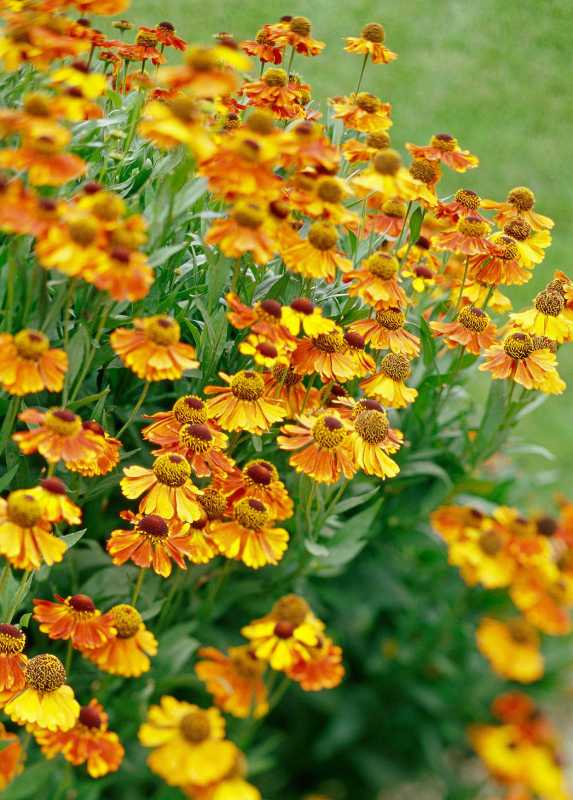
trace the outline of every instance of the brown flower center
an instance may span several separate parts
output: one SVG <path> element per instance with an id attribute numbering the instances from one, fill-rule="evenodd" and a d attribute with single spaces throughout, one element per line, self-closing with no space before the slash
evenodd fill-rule
<path id="1" fill-rule="evenodd" d="M 562 295 L 558 292 L 546 290 L 538 294 L 535 300 L 535 308 L 541 313 L 547 316 L 558 317 L 564 308 L 565 301 Z"/>
<path id="2" fill-rule="evenodd" d="M 243 470 L 243 472 L 248 481 L 259 486 L 269 486 L 273 481 L 278 479 L 278 475 L 276 472 L 276 468 L 270 462 L 262 461 L 255 461 L 247 464 Z"/>
<path id="3" fill-rule="evenodd" d="M 396 150 L 389 148 L 380 150 L 374 158 L 373 165 L 376 172 L 382 175 L 391 176 L 396 175 L 402 164 L 402 160 L 400 155 Z"/>
<path id="4" fill-rule="evenodd" d="M 22 652 L 26 642 L 26 638 L 24 632 L 16 626 L 6 623 L 0 623 L 0 654 L 11 655 Z"/>
<path id="5" fill-rule="evenodd" d="M 172 410 L 176 420 L 181 424 L 188 423 L 197 423 L 206 422 L 208 415 L 204 401 L 199 397 L 195 395 L 185 395 L 177 400 L 173 406 Z"/>
<path id="6" fill-rule="evenodd" d="M 480 238 L 485 236 L 489 230 L 489 226 L 487 222 L 477 217 L 467 216 L 469 217 L 462 218 L 458 223 L 458 231 L 465 236 Z"/>
<path id="7" fill-rule="evenodd" d="M 235 206 L 232 213 L 234 220 L 239 226 L 254 230 L 258 229 L 264 223 L 264 213 L 261 207 L 254 203 L 250 203 L 245 201 L 240 201 Z"/>
<path id="8" fill-rule="evenodd" d="M 299 36 L 304 37 L 310 36 L 311 28 L 311 23 L 309 19 L 303 16 L 295 16 L 290 20 L 289 27 L 291 31 Z"/>
<path id="9" fill-rule="evenodd" d="M 200 423 L 186 423 L 181 428 L 179 434 L 179 443 L 183 446 L 188 448 L 195 453 L 203 453 L 207 452 L 211 449 L 213 437 L 208 426 Z"/>
<path id="10" fill-rule="evenodd" d="M 361 37 L 371 42 L 380 44 L 384 42 L 385 34 L 384 28 L 381 24 L 372 22 L 364 26 L 361 32 Z"/>
<path id="11" fill-rule="evenodd" d="M 263 77 L 263 80 L 266 85 L 270 87 L 283 87 L 287 85 L 288 81 L 288 75 L 284 69 L 274 67 L 275 68 L 268 68 Z"/>
<path id="12" fill-rule="evenodd" d="M 497 257 L 503 260 L 508 261 L 514 260 L 519 256 L 519 251 L 516 242 L 508 236 L 502 235 L 495 239 L 495 245 L 497 252 Z"/>
<path id="13" fill-rule="evenodd" d="M 230 384 L 232 394 L 237 398 L 244 401 L 256 401 L 260 399 L 264 392 L 264 380 L 260 374 L 250 371 L 243 370 L 235 374 L 232 379 Z"/>
<path id="14" fill-rule="evenodd" d="M 266 136 L 271 134 L 274 129 L 274 119 L 271 113 L 263 109 L 256 109 L 251 113 L 246 122 L 246 127 L 251 131 L 260 135 Z"/>
<path id="15" fill-rule="evenodd" d="M 397 330 L 403 327 L 405 320 L 405 315 L 399 308 L 391 307 L 392 308 L 383 309 L 376 312 L 376 321 L 388 330 Z"/>
<path id="16" fill-rule="evenodd" d="M 383 150 L 389 147 L 390 141 L 390 137 L 388 133 L 383 131 L 381 132 L 374 132 L 367 135 L 366 142 L 367 147 L 372 148 L 378 150 Z"/>
<path id="17" fill-rule="evenodd" d="M 344 193 L 342 186 L 336 178 L 326 176 L 318 181 L 316 189 L 316 192 L 318 196 L 322 201 L 332 203 L 338 203 L 342 200 Z"/>
<path id="18" fill-rule="evenodd" d="M 137 530 L 152 540 L 163 540 L 168 536 L 169 528 L 167 523 L 163 518 L 158 515 L 147 515 L 140 520 L 137 526 Z"/>
<path id="19" fill-rule="evenodd" d="M 77 594 L 70 597 L 69 604 L 75 611 L 82 613 L 92 613 L 96 611 L 96 607 L 91 597 L 84 594 Z"/>
<path id="20" fill-rule="evenodd" d="M 56 656 L 49 654 L 44 654 L 33 657 L 29 660 L 25 667 L 25 674 L 27 686 L 41 693 L 50 693 L 58 689 L 66 683 L 66 672 L 62 663 Z"/>
<path id="21" fill-rule="evenodd" d="M 84 247 L 91 245 L 97 238 L 99 228 L 97 219 L 92 216 L 84 216 L 73 219 L 68 222 L 68 232 L 71 239 L 74 243 Z"/>
<path id="22" fill-rule="evenodd" d="M 114 625 L 117 630 L 117 637 L 121 639 L 128 639 L 133 637 L 140 629 L 142 625 L 142 618 L 138 611 L 132 606 L 128 604 L 118 604 L 110 610 Z"/>
<path id="23" fill-rule="evenodd" d="M 372 410 L 363 410 L 357 417 L 354 423 L 355 429 L 363 440 L 371 444 L 378 444 L 384 441 L 388 433 L 389 427 L 388 417 L 384 411 Z"/>
<path id="24" fill-rule="evenodd" d="M 504 227 L 504 233 L 518 241 L 524 241 L 528 239 L 532 231 L 531 226 L 521 218 L 517 218 L 508 222 Z"/>
<path id="25" fill-rule="evenodd" d="M 403 382 L 410 376 L 411 372 L 410 362 L 406 357 L 400 354 L 388 353 L 383 359 L 380 365 L 381 372 L 388 377 L 397 382 Z"/>
<path id="26" fill-rule="evenodd" d="M 527 334 L 518 332 L 509 335 L 504 341 L 503 346 L 505 353 L 512 358 L 518 360 L 526 359 L 533 351 L 533 347 L 531 339 Z"/>
<path id="27" fill-rule="evenodd" d="M 331 333 L 320 334 L 313 338 L 313 342 L 316 347 L 323 352 L 332 353 L 343 352 L 346 348 L 346 343 L 343 334 L 339 331 L 335 331 Z"/>
<path id="28" fill-rule="evenodd" d="M 375 95 L 365 92 L 361 92 L 355 96 L 355 103 L 361 110 L 371 114 L 373 114 L 379 110 L 380 106 L 380 100 Z"/>
<path id="29" fill-rule="evenodd" d="M 274 635 L 278 638 L 284 640 L 291 638 L 294 632 L 296 626 L 292 623 L 287 621 L 280 621 L 276 623 L 274 630 Z"/>
<path id="30" fill-rule="evenodd" d="M 337 243 L 338 235 L 335 226 L 328 222 L 319 221 L 312 224 L 308 233 L 308 240 L 315 249 L 324 252 L 333 249 Z"/>
<path id="31" fill-rule="evenodd" d="M 319 448 L 328 450 L 335 449 L 342 444 L 350 432 L 344 426 L 341 420 L 336 417 L 325 415 L 319 416 L 312 429 L 312 434 L 315 441 Z"/>
<path id="32" fill-rule="evenodd" d="M 42 332 L 31 329 L 25 329 L 14 335 L 14 342 L 19 356 L 24 359 L 36 361 L 49 349 L 49 340 Z"/>
<path id="33" fill-rule="evenodd" d="M 477 210 L 481 204 L 481 197 L 475 192 L 473 190 L 462 188 L 455 193 L 454 198 L 456 202 L 468 209 Z"/>
<path id="34" fill-rule="evenodd" d="M 271 519 L 270 515 L 264 503 L 254 498 L 245 498 L 234 505 L 233 512 L 235 519 L 244 527 L 255 530 L 262 528 L 268 525 Z"/>
<path id="35" fill-rule="evenodd" d="M 85 706 L 80 709 L 79 718 L 79 723 L 90 729 L 98 729 L 101 727 L 102 721 L 101 717 L 97 709 L 92 706 Z"/>
<path id="36" fill-rule="evenodd" d="M 483 332 L 487 327 L 490 320 L 488 315 L 482 309 L 469 305 L 462 308 L 458 315 L 458 321 L 467 329 L 479 333 Z"/>
<path id="37" fill-rule="evenodd" d="M 272 609 L 272 616 L 278 620 L 284 622 L 289 622 L 296 628 L 303 623 L 310 612 L 310 608 L 307 602 L 301 597 L 295 594 L 288 594 L 279 599 L 274 605 Z"/>
<path id="38" fill-rule="evenodd" d="M 427 185 L 435 183 L 438 177 L 438 172 L 439 168 L 438 163 L 422 158 L 414 160 L 409 169 L 410 175 L 416 179 Z"/>
<path id="39" fill-rule="evenodd" d="M 39 484 L 42 489 L 52 494 L 63 496 L 67 495 L 67 490 L 66 486 L 63 481 L 56 477 L 51 477 L 40 480 Z"/>
<path id="40" fill-rule="evenodd" d="M 202 495 L 198 496 L 198 501 L 209 519 L 219 519 L 224 513 L 227 506 L 227 501 L 224 495 L 219 491 L 211 487 L 206 487 L 203 491 Z"/>
<path id="41" fill-rule="evenodd" d="M 163 484 L 172 487 L 179 487 L 184 485 L 190 477 L 191 472 L 190 465 L 184 457 L 177 454 L 166 454 L 158 457 L 153 466 L 153 471 L 158 481 Z"/>
<path id="42" fill-rule="evenodd" d="M 45 426 L 59 436 L 70 437 L 77 435 L 82 430 L 82 423 L 80 417 L 68 410 L 59 408 L 61 409 L 53 409 L 47 412 L 44 419 Z"/>
<path id="43" fill-rule="evenodd" d="M 395 277 L 399 268 L 399 263 L 396 257 L 388 253 L 381 251 L 377 251 L 367 258 L 363 263 L 363 267 L 371 274 L 383 280 L 389 280 Z"/>
<path id="44" fill-rule="evenodd" d="M 208 715 L 205 711 L 197 710 L 187 714 L 181 719 L 180 726 L 180 730 L 185 740 L 193 744 L 198 744 L 208 739 L 211 732 L 211 728 Z"/>
<path id="45" fill-rule="evenodd" d="M 275 365 L 272 369 L 272 373 L 275 380 L 281 385 L 287 387 L 291 387 L 300 383 L 303 376 L 295 372 L 293 367 L 288 367 L 281 365 Z"/>
<path id="46" fill-rule="evenodd" d="M 516 644 L 525 645 L 532 645 L 535 643 L 537 638 L 535 630 L 526 620 L 516 619 L 507 623 L 508 631 L 512 639 Z"/>
<path id="47" fill-rule="evenodd" d="M 533 208 L 535 201 L 534 193 L 528 187 L 515 187 L 508 193 L 507 202 L 515 207 L 519 212 L 527 211 Z"/>

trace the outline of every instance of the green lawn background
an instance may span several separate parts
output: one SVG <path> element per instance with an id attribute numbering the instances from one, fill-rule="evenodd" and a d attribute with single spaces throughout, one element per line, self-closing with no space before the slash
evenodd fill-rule
<path id="1" fill-rule="evenodd" d="M 536 192 L 538 209 L 556 220 L 552 250 L 528 286 L 513 293 L 516 306 L 524 303 L 550 278 L 555 267 L 573 273 L 573 168 L 572 164 L 573 90 L 570 68 L 571 41 L 573 37 L 573 0 L 425 0 L 402 0 L 386 3 L 363 0 L 296 0 L 286 3 L 245 0 L 199 2 L 195 0 L 135 0 L 127 15 L 137 24 L 153 24 L 166 19 L 175 24 L 179 33 L 190 42 L 208 42 L 212 34 L 225 30 L 240 38 L 251 38 L 264 21 L 275 21 L 283 14 L 304 14 L 312 20 L 314 36 L 328 43 L 323 57 L 312 59 L 296 58 L 294 68 L 302 71 L 313 87 L 315 98 L 348 93 L 355 86 L 362 59 L 343 52 L 343 36 L 358 34 L 363 24 L 374 20 L 385 24 L 387 45 L 399 54 L 399 60 L 386 67 L 368 67 L 363 87 L 393 103 L 392 143 L 401 149 L 405 141 L 423 144 L 433 132 L 450 132 L 482 159 L 479 169 L 459 177 L 460 183 L 486 196 L 501 200 L 512 186 L 526 184 Z M 570 449 L 569 408 L 573 390 L 573 351 L 561 354 L 561 373 L 572 387 L 560 398 L 553 398 L 523 422 L 520 431 L 524 438 L 553 451 L 558 459 L 551 463 L 531 457 L 523 461 L 524 475 L 535 469 L 535 484 L 546 483 L 542 495 L 557 488 L 567 492 L 568 458 Z"/>

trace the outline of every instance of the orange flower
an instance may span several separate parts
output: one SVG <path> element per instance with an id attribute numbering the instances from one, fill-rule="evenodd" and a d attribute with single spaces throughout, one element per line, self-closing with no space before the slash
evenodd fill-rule
<path id="1" fill-rule="evenodd" d="M 6 149 L 0 150 L 0 167 L 18 171 L 26 171 L 30 183 L 35 186 L 59 186 L 80 177 L 86 172 L 87 166 L 83 160 L 77 156 L 63 151 L 71 139 L 70 131 L 54 123 L 42 122 L 33 129 L 28 131 L 23 135 L 21 147 L 14 149 Z"/>
<path id="2" fill-rule="evenodd" d="M 171 574 L 172 568 L 171 559 L 182 569 L 186 569 L 186 556 L 193 561 L 194 550 L 189 526 L 173 519 L 168 521 L 157 515 L 136 515 L 129 511 L 123 511 L 119 515 L 132 524 L 133 530 L 119 529 L 112 531 L 106 545 L 114 564 L 121 565 L 130 561 L 142 568 L 152 568 L 156 574 L 167 577 Z"/>
<path id="3" fill-rule="evenodd" d="M 301 16 L 288 16 L 282 18 L 280 22 L 275 24 L 266 26 L 269 36 L 277 46 L 284 47 L 290 45 L 296 52 L 306 56 L 318 56 L 325 46 L 324 42 L 315 40 L 310 36 L 311 30 L 311 22 L 307 17 Z"/>
<path id="4" fill-rule="evenodd" d="M 87 649 L 82 649 L 82 655 L 94 663 L 104 672 L 125 677 L 137 677 L 149 670 L 151 665 L 149 656 L 154 656 L 157 652 L 157 641 L 151 632 L 146 629 L 139 613 L 133 606 L 126 604 L 120 604 L 111 608 L 108 612 L 117 634 L 100 647 Z"/>
<path id="5" fill-rule="evenodd" d="M 490 224 L 481 217 L 463 216 L 457 223 L 456 230 L 442 233 L 438 236 L 435 247 L 439 250 L 446 250 L 467 255 L 485 254 L 490 255 L 492 249 L 490 241 L 486 238 L 490 228 Z"/>
<path id="6" fill-rule="evenodd" d="M 375 317 L 356 321 L 349 326 L 349 330 L 353 331 L 361 335 L 372 348 L 382 350 L 387 350 L 410 357 L 416 357 L 420 351 L 420 342 L 418 337 L 404 329 L 405 313 L 397 307 L 389 307 L 377 311 Z"/>
<path id="7" fill-rule="evenodd" d="M 496 333 L 496 327 L 491 321 L 489 316 L 482 309 L 469 305 L 462 307 L 455 322 L 430 321 L 430 327 L 436 336 L 443 336 L 448 349 L 460 346 L 474 355 L 480 355 L 482 351 L 490 347 L 495 343 Z"/>
<path id="8" fill-rule="evenodd" d="M 399 471 L 398 465 L 387 454 L 396 452 L 402 444 L 403 438 L 401 432 L 390 428 L 388 418 L 381 405 L 375 401 L 367 400 L 358 406 L 358 413 L 354 420 L 354 429 L 350 436 L 354 461 L 358 468 L 370 475 L 376 475 L 382 479 L 389 477 L 395 477 Z"/>
<path id="9" fill-rule="evenodd" d="M 515 680 L 522 683 L 530 683 L 543 677 L 544 667 L 543 657 L 539 649 L 539 636 L 534 627 L 521 618 L 513 619 L 506 623 L 492 618 L 483 618 L 480 622 L 477 632 L 477 639 L 478 647 L 496 673 L 511 680 Z"/>
<path id="10" fill-rule="evenodd" d="M 336 97 L 330 100 L 334 113 L 335 119 L 341 119 L 347 128 L 370 134 L 383 132 L 392 126 L 392 121 L 390 117 L 391 105 L 383 102 L 373 94 L 361 92 L 347 97 Z"/>
<path id="11" fill-rule="evenodd" d="M 467 506 L 461 506 L 453 505 L 451 506 L 442 506 L 432 513 L 430 517 L 433 528 L 446 542 L 454 541 L 463 537 L 466 528 L 481 528 L 489 521 L 479 509 Z"/>
<path id="12" fill-rule="evenodd" d="M 180 342 L 180 326 L 175 320 L 167 316 L 158 315 L 150 317 L 133 319 L 135 330 L 120 328 L 113 331 L 110 338 L 110 342 L 114 350 L 122 360 L 137 376 L 146 381 L 175 380 L 181 377 L 184 371 L 197 368 L 199 364 L 195 359 L 194 347 Z"/>
<path id="13" fill-rule="evenodd" d="M 381 401 L 384 405 L 394 408 L 402 408 L 415 401 L 418 393 L 416 389 L 406 386 L 405 382 L 411 374 L 411 369 L 409 361 L 405 356 L 395 353 L 390 353 L 385 356 L 380 364 L 380 372 L 362 381 L 360 385 L 367 395 Z"/>
<path id="14" fill-rule="evenodd" d="M 121 441 L 111 436 L 105 431 L 101 425 L 94 420 L 89 420 L 82 423 L 83 430 L 92 433 L 97 439 L 101 449 L 95 460 L 80 460 L 75 465 L 75 471 L 86 477 L 90 477 L 104 475 L 113 470 L 119 462 L 120 457 Z"/>
<path id="15" fill-rule="evenodd" d="M 41 503 L 33 491 L 17 490 L 10 493 L 6 501 L 0 497 L 0 552 L 16 569 L 32 570 L 37 569 L 44 563 L 50 565 L 62 561 L 66 548 L 66 543 L 51 533 L 51 524 L 45 520 Z"/>
<path id="16" fill-rule="evenodd" d="M 284 306 L 282 310 L 282 317 L 284 324 L 292 336 L 298 336 L 301 331 L 310 336 L 315 336 L 332 332 L 336 329 L 336 323 L 332 320 L 323 317 L 321 308 L 305 297 L 299 297 L 292 301 L 288 306 Z"/>
<path id="17" fill-rule="evenodd" d="M 211 98 L 229 95 L 238 90 L 238 82 L 236 74 L 230 67 L 235 67 L 246 72 L 250 67 L 250 60 L 236 48 L 219 45 L 214 47 L 193 46 L 188 48 L 185 54 L 185 65 L 174 67 L 165 67 L 159 70 L 157 77 L 159 84 L 170 89 L 186 89 L 192 95 L 198 98 Z"/>
<path id="18" fill-rule="evenodd" d="M 151 141 L 159 147 L 165 149 L 170 149 L 181 144 L 186 145 L 198 161 L 209 158 L 215 150 L 215 146 L 209 133 L 204 124 L 203 117 L 196 102 L 193 98 L 180 94 L 163 102 L 156 100 L 149 102 L 144 108 L 138 130 L 141 136 Z"/>
<path id="19" fill-rule="evenodd" d="M 469 276 L 477 281 L 488 284 L 521 285 L 528 282 L 531 277 L 531 270 L 532 264 L 526 267 L 520 260 L 520 253 L 518 245 L 514 239 L 502 233 L 496 233 L 491 236 L 489 253 L 482 253 L 470 258 L 469 267 Z"/>
<path id="20" fill-rule="evenodd" d="M 358 268 L 348 272 L 342 280 L 346 283 L 352 283 L 348 288 L 348 295 L 361 297 L 367 304 L 379 308 L 396 307 L 401 308 L 406 305 L 407 299 L 398 279 L 399 263 L 395 256 L 382 250 L 373 253 L 364 260 Z"/>
<path id="21" fill-rule="evenodd" d="M 230 473 L 220 473 L 214 483 L 228 499 L 231 505 L 246 497 L 253 497 L 262 501 L 268 508 L 274 519 L 282 520 L 291 517 L 293 512 L 293 503 L 284 484 L 279 478 L 279 473 L 271 462 L 261 459 L 248 461 L 241 469 L 235 468 Z"/>
<path id="22" fill-rule="evenodd" d="M 390 137 L 388 133 L 384 132 L 369 134 L 364 142 L 358 139 L 348 139 L 343 143 L 342 148 L 345 159 L 351 164 L 371 161 L 376 155 L 378 151 L 389 147 L 390 141 Z"/>
<path id="23" fill-rule="evenodd" d="M 494 344 L 485 353 L 484 363 L 479 366 L 479 371 L 490 371 L 493 379 L 509 379 L 514 381 L 529 390 L 534 389 L 551 394 L 561 394 L 565 388 L 565 384 L 558 374 L 556 367 L 557 363 L 555 354 L 545 348 L 538 350 L 534 350 L 534 342 L 528 334 L 521 332 L 511 332 L 501 344 Z"/>
<path id="24" fill-rule="evenodd" d="M 349 428 L 346 423 L 333 413 L 313 417 L 306 415 L 298 416 L 296 424 L 287 424 L 280 429 L 284 435 L 276 437 L 280 449 L 300 451 L 290 457 L 289 464 L 299 472 L 303 472 L 320 483 L 335 483 L 342 473 L 347 480 L 354 476 L 356 469 L 353 459 Z"/>
<path id="25" fill-rule="evenodd" d="M 108 730 L 108 716 L 99 702 L 93 698 L 88 705 L 80 708 L 79 717 L 74 727 L 66 731 L 50 731 L 37 728 L 33 732 L 38 745 L 46 758 L 51 759 L 60 754 L 69 762 L 75 766 L 86 764 L 88 774 L 94 779 L 119 770 L 125 752 L 117 734 Z"/>
<path id="26" fill-rule="evenodd" d="M 275 422 L 284 419 L 284 405 L 281 400 L 273 399 L 265 395 L 265 384 L 263 378 L 259 373 L 242 370 L 229 377 L 224 373 L 219 373 L 221 378 L 228 383 L 229 387 L 213 386 L 205 386 L 205 394 L 212 394 L 217 396 L 208 401 L 207 405 L 209 413 L 217 420 L 223 429 L 230 431 L 246 431 L 257 434 L 261 434 L 268 431 Z"/>
<path id="27" fill-rule="evenodd" d="M 227 317 L 232 325 L 239 330 L 250 328 L 255 334 L 263 336 L 272 342 L 279 341 L 284 341 L 290 338 L 289 333 L 283 321 L 283 308 L 277 300 L 269 298 L 255 303 L 252 308 L 244 305 L 236 294 L 228 293 L 225 298 L 230 308 Z"/>
<path id="28" fill-rule="evenodd" d="M 176 444 L 179 440 L 179 433 L 182 425 L 190 423 L 195 424 L 203 424 L 209 422 L 209 416 L 205 400 L 196 395 L 185 395 L 177 399 L 169 412 L 158 412 L 152 415 L 147 415 L 145 418 L 155 420 L 151 424 L 142 429 L 141 433 L 145 439 L 159 445 L 163 450 L 171 444 Z"/>
<path id="29" fill-rule="evenodd" d="M 261 79 L 243 84 L 242 90 L 249 100 L 252 106 L 262 107 L 269 110 L 279 119 L 292 119 L 304 116 L 304 101 L 310 98 L 310 88 L 307 84 L 299 83 L 290 76 L 281 67 L 270 67 L 264 74 Z"/>
<path id="30" fill-rule="evenodd" d="M 351 270 L 351 262 L 337 249 L 338 234 L 334 225 L 327 221 L 317 221 L 312 224 L 308 231 L 307 239 L 302 239 L 293 231 L 281 241 L 281 254 L 285 264 L 289 269 L 308 278 L 324 279 L 331 284 L 337 275 L 337 268 L 344 272 Z"/>
<path id="31" fill-rule="evenodd" d="M 457 222 L 461 216 L 472 216 L 481 219 L 478 209 L 481 207 L 482 201 L 481 197 L 473 190 L 465 188 L 460 188 L 454 195 L 454 199 L 448 202 L 440 202 L 436 211 L 436 215 L 439 219 L 446 217 L 452 222 Z"/>
<path id="32" fill-rule="evenodd" d="M 53 392 L 61 392 L 65 374 L 68 368 L 68 356 L 63 350 L 49 348 L 49 340 L 42 332 L 25 328 L 15 335 L 7 334 L 0 334 L 0 383 L 5 391 L 12 395 L 20 396 L 45 390 Z"/>
<path id="33" fill-rule="evenodd" d="M 2 705 L 17 692 L 25 687 L 25 674 L 24 670 L 28 657 L 22 653 L 26 643 L 26 637 L 24 631 L 12 624 L 0 623 L 0 705 Z"/>
<path id="34" fill-rule="evenodd" d="M 276 45 L 275 38 L 269 31 L 270 26 L 266 25 L 258 31 L 254 40 L 246 40 L 241 42 L 239 47 L 250 56 L 256 56 L 262 63 L 271 63 L 277 65 L 282 62 L 282 51 L 285 45 Z"/>
<path id="35" fill-rule="evenodd" d="M 275 565 L 280 561 L 287 548 L 289 536 L 286 530 L 273 527 L 274 520 L 268 507 L 257 498 L 244 498 L 233 506 L 233 520 L 212 526 L 210 530 L 210 536 L 221 553 L 230 559 L 238 559 L 254 570 L 269 564 Z"/>
<path id="36" fill-rule="evenodd" d="M 79 471 L 78 466 L 95 461 L 105 453 L 104 447 L 99 437 L 91 431 L 83 428 L 81 418 L 66 408 L 53 408 L 46 413 L 29 407 L 18 416 L 21 421 L 39 426 L 32 430 L 13 434 L 13 438 L 25 455 L 38 452 L 52 465 L 62 459 L 69 471 Z"/>
<path id="37" fill-rule="evenodd" d="M 482 208 L 495 211 L 494 219 L 501 225 L 516 219 L 522 219 L 535 230 L 551 229 L 554 225 L 553 220 L 534 211 L 535 195 L 528 187 L 514 187 L 508 194 L 505 202 L 499 202 L 483 199 Z"/>
<path id="38" fill-rule="evenodd" d="M 259 719 L 268 712 L 267 692 L 263 677 L 264 663 L 258 660 L 248 644 L 242 646 L 229 648 L 228 655 L 212 647 L 201 648 L 197 653 L 202 660 L 196 664 L 195 671 L 200 680 L 205 683 L 207 691 L 212 694 L 215 704 L 224 711 L 240 718 L 254 717 Z"/>
<path id="39" fill-rule="evenodd" d="M 157 515 L 167 520 L 176 518 L 182 521 L 194 521 L 202 516 L 197 496 L 201 491 L 190 481 L 191 467 L 183 456 L 172 453 L 162 455 L 155 459 L 152 470 L 135 465 L 124 468 L 124 477 L 120 483 L 123 494 L 129 499 L 135 499 L 143 495 L 139 505 L 140 513 Z"/>
<path id="40" fill-rule="evenodd" d="M 2 723 L 0 723 L 0 740 L 3 746 L 0 752 L 0 791 L 3 791 L 8 785 L 23 769 L 23 754 L 19 739 L 17 735 L 7 731 Z"/>
<path id="41" fill-rule="evenodd" d="M 320 637 L 316 647 L 310 647 L 308 651 L 310 659 L 300 658 L 287 670 L 287 675 L 300 684 L 304 691 L 317 691 L 334 688 L 339 685 L 344 676 L 345 672 L 342 662 L 342 650 L 327 637 Z"/>
<path id="42" fill-rule="evenodd" d="M 385 236 L 398 238 L 404 227 L 406 215 L 407 205 L 400 198 L 384 199 L 383 195 L 378 195 L 374 194 L 366 201 L 369 207 L 379 209 L 377 213 L 368 215 L 365 221 L 364 226 L 365 233 L 369 235 L 373 232 Z"/>
<path id="43" fill-rule="evenodd" d="M 281 400 L 285 405 L 289 416 L 295 416 L 303 411 L 305 407 L 311 408 L 317 393 L 313 388 L 309 393 L 302 382 L 303 376 L 294 370 L 292 366 L 287 367 L 279 365 L 264 375 L 266 393 L 270 396 Z"/>
<path id="44" fill-rule="evenodd" d="M 265 264 L 270 261 L 276 249 L 275 244 L 269 232 L 264 210 L 257 203 L 241 200 L 235 204 L 230 217 L 214 221 L 205 238 L 206 244 L 217 245 L 225 255 L 231 258 L 239 258 L 246 253 L 251 253 L 256 264 Z"/>
<path id="45" fill-rule="evenodd" d="M 374 193 L 374 203 L 378 205 L 384 201 L 397 199 L 410 201 L 415 200 L 423 201 L 426 206 L 434 206 L 437 202 L 435 191 L 435 186 L 440 176 L 438 163 L 424 160 L 414 161 L 408 170 L 403 166 L 400 154 L 395 149 L 387 148 L 378 152 L 370 166 L 351 180 L 351 185 L 357 195 L 366 199 Z M 374 204 L 370 198 L 370 205 Z"/>
<path id="46" fill-rule="evenodd" d="M 34 598 L 34 618 L 39 624 L 40 630 L 52 639 L 70 640 L 76 649 L 89 649 L 103 645 L 116 634 L 110 614 L 103 615 L 96 608 L 91 598 L 83 594 L 78 594 L 64 598 L 56 595 L 58 603 Z"/>
<path id="47" fill-rule="evenodd" d="M 153 271 L 147 262 L 146 256 L 142 253 L 123 246 L 116 246 L 111 249 L 108 257 L 90 279 L 97 289 L 108 292 L 113 299 L 119 302 L 126 301 L 132 302 L 143 299 L 147 294 L 153 282 Z"/>
<path id="48" fill-rule="evenodd" d="M 199 477 L 207 477 L 217 470 L 228 471 L 232 470 L 234 462 L 222 452 L 228 445 L 228 437 L 212 425 L 205 423 L 198 423 L 188 422 L 179 426 L 176 439 L 165 442 L 160 450 L 154 451 L 157 455 L 167 452 L 176 452 L 185 456 L 193 472 Z"/>
<path id="49" fill-rule="evenodd" d="M 291 358 L 292 367 L 300 374 L 309 374 L 318 373 L 324 382 L 332 381 L 342 383 L 353 379 L 362 371 L 341 330 L 337 329 L 330 333 L 320 334 L 311 338 L 305 338 L 300 340 Z"/>
<path id="50" fill-rule="evenodd" d="M 478 157 L 471 154 L 469 151 L 461 149 L 456 138 L 447 133 L 441 133 L 433 136 L 428 146 L 418 146 L 406 143 L 406 147 L 415 159 L 422 158 L 433 161 L 440 161 L 452 169 L 458 172 L 464 172 L 468 169 L 477 167 L 479 163 Z"/>
<path id="51" fill-rule="evenodd" d="M 311 661 L 313 648 L 318 646 L 322 636 L 323 625 L 313 614 L 305 600 L 297 595 L 286 595 L 275 603 L 270 613 L 244 627 L 241 632 L 250 642 L 256 657 L 269 663 L 273 670 L 287 671 L 300 661 Z"/>
<path id="52" fill-rule="evenodd" d="M 51 523 L 57 523 L 65 520 L 67 524 L 71 525 L 80 524 L 82 516 L 82 510 L 68 497 L 66 485 L 58 477 L 48 477 L 50 478 L 41 479 L 38 486 L 28 491 L 38 498 L 43 510 L 43 519 Z"/>
<path id="53" fill-rule="evenodd" d="M 363 27 L 360 37 L 347 37 L 345 48 L 347 52 L 370 56 L 373 64 L 385 64 L 389 63 L 397 58 L 397 54 L 384 47 L 385 33 L 384 27 L 378 23 L 369 23 Z"/>

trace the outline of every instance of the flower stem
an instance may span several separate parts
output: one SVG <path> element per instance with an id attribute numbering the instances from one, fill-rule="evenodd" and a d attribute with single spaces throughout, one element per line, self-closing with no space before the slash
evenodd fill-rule
<path id="1" fill-rule="evenodd" d="M 141 566 L 132 594 L 131 605 L 135 606 L 141 590 L 145 573 L 145 568 Z"/>
<path id="2" fill-rule="evenodd" d="M 11 606 L 10 606 L 5 618 L 5 622 L 9 624 L 12 620 L 22 601 L 27 595 L 33 576 L 33 572 L 29 570 L 26 570 L 21 577 L 20 583 L 15 593 Z"/>
<path id="3" fill-rule="evenodd" d="M 356 88 L 354 93 L 357 94 L 359 93 L 362 82 L 366 67 L 369 55 L 367 52 L 364 57 L 361 70 Z"/>
<path id="4" fill-rule="evenodd" d="M 21 397 L 13 396 L 10 401 L 8 407 L 2 426 L 0 433 L 0 454 L 4 451 L 8 444 L 21 403 Z"/>
<path id="5" fill-rule="evenodd" d="M 65 659 L 65 669 L 68 680 L 70 675 L 73 656 L 73 648 L 72 641 L 70 638 L 68 641 Z"/>
<path id="6" fill-rule="evenodd" d="M 150 387 L 150 383 L 149 381 L 144 384 L 143 389 L 137 402 L 133 408 L 128 418 L 125 423 L 115 437 L 120 438 L 125 431 L 136 417 L 144 402 L 147 396 Z"/>
<path id="7" fill-rule="evenodd" d="M 467 277 L 469 262 L 469 256 L 466 256 L 466 258 L 462 280 L 461 284 L 458 298 L 455 309 L 457 311 L 461 305 Z"/>

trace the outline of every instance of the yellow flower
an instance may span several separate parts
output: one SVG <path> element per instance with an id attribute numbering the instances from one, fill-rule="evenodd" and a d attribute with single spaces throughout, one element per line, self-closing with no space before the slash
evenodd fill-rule
<path id="1" fill-rule="evenodd" d="M 477 641 L 479 649 L 488 660 L 493 670 L 504 677 L 523 683 L 530 683 L 541 678 L 544 671 L 544 661 L 539 649 L 539 636 L 535 628 L 523 619 L 517 618 L 506 623 L 502 621 L 489 618 L 483 618 L 480 623 L 477 633 Z"/>
<path id="2" fill-rule="evenodd" d="M 63 665 L 57 657 L 50 654 L 43 654 L 31 658 L 27 663 L 25 669 L 26 686 L 6 705 L 4 712 L 17 724 L 32 724 L 52 731 L 69 729 L 74 726 L 79 715 L 80 707 L 75 699 L 72 688 L 66 684 L 67 675 Z"/>

